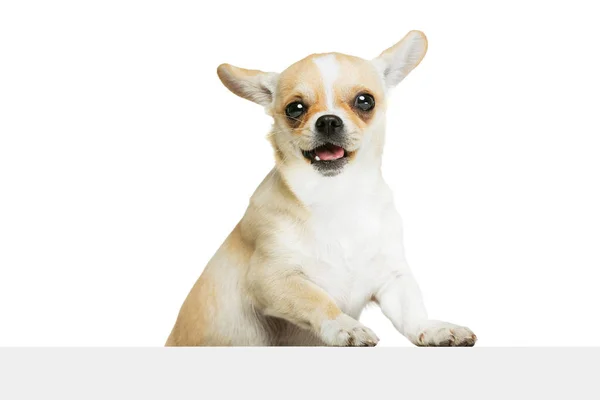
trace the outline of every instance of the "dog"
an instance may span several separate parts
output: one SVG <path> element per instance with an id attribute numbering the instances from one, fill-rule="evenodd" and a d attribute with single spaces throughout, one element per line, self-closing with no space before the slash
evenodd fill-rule
<path id="1" fill-rule="evenodd" d="M 416 346 L 473 346 L 478 338 L 469 328 L 428 318 L 420 289 L 405 259 L 401 218 L 395 208 L 392 193 L 382 177 L 381 168 L 385 136 L 385 118 L 388 94 L 420 63 L 427 51 L 428 41 L 421 31 L 410 31 L 402 40 L 370 60 L 335 52 L 310 55 L 279 73 L 239 68 L 228 64 L 218 65 L 217 74 L 224 86 L 236 95 L 261 105 L 274 120 L 268 138 L 274 150 L 275 165 L 256 189 L 242 218 L 217 250 L 184 300 L 165 346 L 374 346 L 380 341 L 373 331 L 358 321 L 366 304 L 376 303 L 398 331 Z"/>

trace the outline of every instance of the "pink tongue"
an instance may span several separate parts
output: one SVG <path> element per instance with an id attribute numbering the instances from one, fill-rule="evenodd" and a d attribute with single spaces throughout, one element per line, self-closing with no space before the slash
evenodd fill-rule
<path id="1" fill-rule="evenodd" d="M 315 151 L 316 155 L 322 160 L 336 160 L 342 158 L 344 155 L 344 148 L 332 145 L 327 147 L 319 148 Z"/>

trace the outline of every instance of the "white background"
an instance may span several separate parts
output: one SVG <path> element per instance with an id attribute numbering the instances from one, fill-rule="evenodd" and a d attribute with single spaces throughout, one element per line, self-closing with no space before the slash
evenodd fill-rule
<path id="1" fill-rule="evenodd" d="M 228 2 L 170 1 L 36 2 L 21 0 L 0 3 L 0 345 L 86 345 L 163 346 L 185 296 L 211 256 L 242 215 L 251 194 L 272 165 L 272 152 L 265 138 L 271 122 L 259 106 L 232 95 L 218 80 L 215 69 L 222 61 L 248 68 L 278 71 L 312 52 L 338 51 L 371 59 L 413 29 L 423 30 L 429 38 L 429 51 L 421 65 L 397 88 L 390 103 L 384 172 L 404 220 L 407 255 L 423 290 L 431 316 L 471 327 L 479 337 L 478 346 L 597 345 L 600 265 L 600 220 L 599 23 L 590 2 L 490 2 L 366 1 Z M 410 346 L 374 307 L 361 319 L 381 337 L 380 346 Z"/>

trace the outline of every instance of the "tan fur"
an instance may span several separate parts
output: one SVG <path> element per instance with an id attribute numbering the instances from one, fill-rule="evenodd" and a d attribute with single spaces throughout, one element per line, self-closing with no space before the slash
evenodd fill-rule
<path id="1" fill-rule="evenodd" d="M 265 345 L 279 339 L 275 335 L 261 337 L 260 332 L 247 332 L 249 337 L 244 337 L 244 332 L 231 332 L 229 328 L 236 325 L 232 320 L 229 327 L 226 320 L 224 327 L 214 323 L 218 314 L 227 312 L 226 306 L 252 311 L 256 305 L 260 307 L 262 303 L 269 304 L 274 297 L 280 300 L 278 308 L 264 313 L 288 316 L 296 321 L 304 321 L 316 327 L 323 319 L 332 318 L 339 314 L 340 310 L 323 291 L 307 282 L 303 284 L 301 276 L 294 273 L 283 275 L 273 274 L 266 260 L 261 259 L 262 255 L 273 254 L 273 245 L 277 240 L 277 236 L 294 224 L 307 220 L 309 213 L 294 195 L 275 168 L 259 186 L 246 213 L 212 258 L 184 301 L 165 346 L 232 346 L 229 336 L 238 334 L 238 344 L 251 344 L 256 341 Z M 224 275 L 228 277 L 230 286 L 242 291 L 237 293 L 223 285 Z M 310 316 L 319 310 L 318 317 Z M 251 304 L 241 304 L 250 300 Z"/>
<path id="2" fill-rule="evenodd" d="M 218 283 L 214 277 L 220 261 L 228 261 L 230 266 L 240 266 L 248 262 L 253 251 L 251 246 L 243 239 L 239 223 L 230 234 L 214 257 L 213 262 L 208 265 L 191 290 L 183 304 L 174 327 L 167 341 L 166 346 L 223 345 L 229 345 L 231 341 L 211 330 L 211 323 L 216 317 L 220 310 L 220 305 L 227 300 L 226 293 L 218 291 Z"/>
<path id="3" fill-rule="evenodd" d="M 298 193 L 297 172 L 313 169 L 302 153 L 314 134 L 310 126 L 318 114 L 328 111 L 327 91 L 316 59 L 323 56 L 334 57 L 342 72 L 335 77 L 333 95 L 336 112 L 343 113 L 347 126 L 349 163 L 353 163 L 364 132 L 374 126 L 380 129 L 385 111 L 384 78 L 376 65 L 364 59 L 337 53 L 311 55 L 295 63 L 280 74 L 240 68 L 227 64 L 220 65 L 217 70 L 219 78 L 227 88 L 237 95 L 262 105 L 275 121 L 268 138 L 274 149 L 276 165 L 257 188 L 243 217 L 213 256 L 183 302 L 167 342 L 166 346 L 315 345 L 375 345 L 376 336 L 343 310 L 334 297 L 315 282 L 315 277 L 308 276 L 305 267 L 319 262 L 311 252 L 314 246 L 313 209 Z M 376 107 L 369 115 L 354 108 L 354 99 L 363 91 L 375 97 Z M 285 107 L 293 101 L 301 101 L 309 107 L 297 122 L 285 116 Z M 373 152 L 376 159 L 381 151 L 382 140 L 376 132 L 371 132 L 368 153 Z M 364 301 L 371 299 L 374 293 L 365 293 Z"/>
<path id="4" fill-rule="evenodd" d="M 369 119 L 357 113 L 352 107 L 354 99 L 357 94 L 364 91 L 374 96 L 377 103 L 384 101 L 383 88 L 377 75 L 367 60 L 352 56 L 339 53 L 320 53 L 311 55 L 297 62 L 281 73 L 277 90 L 277 101 L 275 105 L 275 115 L 290 124 L 294 122 L 285 118 L 285 106 L 291 102 L 301 100 L 309 106 L 308 112 L 302 116 L 300 124 L 291 124 L 296 133 L 300 133 L 305 124 L 315 114 L 326 110 L 324 90 L 318 68 L 314 62 L 315 58 L 324 56 L 329 54 L 334 55 L 344 73 L 340 75 L 336 85 L 336 105 L 342 108 L 357 126 L 364 128 Z"/>
<path id="5" fill-rule="evenodd" d="M 355 98 L 359 93 L 366 92 L 373 96 L 379 109 L 385 108 L 385 99 L 382 86 L 378 76 L 372 71 L 370 66 L 367 61 L 359 58 L 341 54 L 337 54 L 336 58 L 344 72 L 340 77 L 336 83 L 335 89 L 336 99 L 336 105 L 344 110 L 346 114 L 359 128 L 364 129 L 374 114 L 370 113 L 361 113 L 353 108 L 353 103 Z"/>
<path id="6" fill-rule="evenodd" d="M 221 81 L 230 91 L 239 96 L 248 100 L 261 104 L 267 104 L 273 99 L 269 94 L 277 78 L 277 74 L 264 72 L 259 70 L 244 69 L 227 64 L 221 64 L 217 69 L 218 76 Z"/>
<path id="7" fill-rule="evenodd" d="M 322 81 L 318 69 L 313 60 L 317 55 L 313 54 L 293 64 L 280 74 L 277 90 L 276 102 L 274 106 L 274 114 L 279 120 L 289 124 L 294 128 L 295 133 L 300 133 L 305 124 L 314 114 L 325 110 Z M 293 101 L 303 101 L 308 107 L 308 113 L 302 116 L 300 124 L 296 124 L 285 117 L 285 106 Z"/>
<path id="8" fill-rule="evenodd" d="M 213 322 L 218 314 L 225 312 L 224 305 L 236 303 L 243 310 L 243 302 L 249 302 L 250 309 L 259 308 L 263 316 L 286 320 L 294 325 L 312 331 L 316 337 L 323 321 L 334 319 L 343 313 L 326 292 L 310 281 L 293 265 L 285 266 L 286 254 L 277 254 L 285 249 L 285 245 L 279 248 L 280 238 L 287 230 L 300 228 L 308 220 L 310 213 L 294 194 L 276 167 L 263 181 L 252 198 L 245 215 L 210 261 L 184 301 L 166 345 L 171 346 L 192 346 L 199 345 L 218 346 L 235 344 L 229 338 L 231 331 Z M 275 119 L 285 124 L 289 122 L 284 115 L 286 105 L 293 100 L 301 100 L 309 106 L 309 112 L 303 116 L 301 124 L 294 128 L 296 132 L 301 132 L 305 123 L 316 113 L 326 110 L 323 88 L 319 71 L 313 59 L 325 54 L 313 54 L 293 64 L 279 75 L 275 99 L 271 113 Z M 381 83 L 367 61 L 355 57 L 334 53 L 344 69 L 345 73 L 336 86 L 336 105 L 343 108 L 360 128 L 367 124 L 351 108 L 351 103 L 358 92 L 369 87 L 369 92 L 379 100 L 383 99 Z M 261 86 L 259 78 L 267 73 L 221 64 L 217 70 L 218 76 L 226 87 L 239 96 L 257 102 L 255 94 L 250 89 Z M 236 287 L 241 286 L 241 297 L 228 292 L 219 281 L 221 270 L 229 270 L 230 279 L 236 282 Z M 270 134 L 269 138 L 274 148 L 277 165 L 282 165 L 285 155 Z M 278 333 L 267 332 L 266 336 L 258 338 L 258 342 L 266 344 L 285 340 L 278 337 Z M 237 338 L 239 343 L 257 341 L 256 337 Z M 274 259 L 284 265 L 272 265 Z M 283 331 L 291 331 L 288 325 Z"/>

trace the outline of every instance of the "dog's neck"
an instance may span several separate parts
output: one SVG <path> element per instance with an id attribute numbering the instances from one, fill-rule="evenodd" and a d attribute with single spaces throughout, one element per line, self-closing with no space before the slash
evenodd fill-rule
<path id="1" fill-rule="evenodd" d="M 278 170 L 283 179 L 301 203 L 308 207 L 325 206 L 344 203 L 356 197 L 376 195 L 378 191 L 384 183 L 381 170 L 382 160 L 382 152 L 380 148 L 369 145 L 357 153 L 354 159 L 338 174 L 334 176 L 324 176 L 313 168 L 306 168 L 306 165 L 279 165 Z"/>

